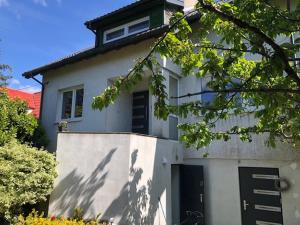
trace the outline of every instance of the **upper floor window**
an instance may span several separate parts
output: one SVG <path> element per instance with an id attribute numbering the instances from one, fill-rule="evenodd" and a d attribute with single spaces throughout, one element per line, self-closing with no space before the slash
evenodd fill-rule
<path id="1" fill-rule="evenodd" d="M 150 19 L 149 17 L 145 17 L 134 21 L 115 28 L 108 30 L 104 32 L 104 43 L 106 43 L 120 39 L 131 35 L 145 31 L 149 29 L 150 27 Z"/>
<path id="2" fill-rule="evenodd" d="M 109 41 L 117 39 L 120 37 L 124 36 L 125 32 L 124 28 L 120 29 L 117 29 L 119 30 L 113 31 L 111 32 L 106 34 L 106 41 Z"/>
<path id="3" fill-rule="evenodd" d="M 217 98 L 218 94 L 217 92 L 212 92 L 210 93 L 206 93 L 201 95 L 201 101 L 204 106 L 211 106 Z M 233 96 L 237 98 L 237 100 L 236 102 L 238 107 L 242 103 L 242 99 L 240 93 L 237 93 L 234 92 L 226 94 L 225 99 L 225 100 L 229 100 Z M 230 84 L 229 82 L 224 89 L 229 90 L 234 88 L 234 86 L 236 86 L 240 84 L 242 82 L 238 79 L 232 79 Z M 202 85 L 202 91 L 212 91 L 212 89 L 207 86 L 207 82 L 210 80 L 206 80 L 206 82 L 203 82 Z"/>
<path id="4" fill-rule="evenodd" d="M 177 107 L 178 105 L 178 99 L 176 98 L 171 98 L 174 97 L 178 97 L 179 93 L 179 84 L 178 79 L 172 76 L 169 76 L 169 104 L 172 106 Z M 178 127 L 179 120 L 178 116 L 173 114 L 170 114 L 169 117 L 169 138 L 173 140 L 178 140 L 179 133 L 178 130 L 177 125 Z"/>
<path id="5" fill-rule="evenodd" d="M 82 88 L 76 88 L 72 89 L 66 90 L 62 92 L 62 104 L 61 119 L 71 119 L 80 118 L 82 117 L 83 107 L 83 103 L 84 89 Z"/>

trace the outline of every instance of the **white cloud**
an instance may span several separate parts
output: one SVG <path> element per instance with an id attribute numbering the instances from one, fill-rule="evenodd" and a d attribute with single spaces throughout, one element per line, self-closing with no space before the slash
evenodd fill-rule
<path id="1" fill-rule="evenodd" d="M 35 86 L 28 85 L 24 86 L 21 86 L 23 87 L 19 89 L 26 92 L 33 93 L 40 92 L 41 90 L 42 89 L 38 86 Z"/>
<path id="2" fill-rule="evenodd" d="M 47 1 L 45 0 L 32 0 L 35 2 L 33 3 L 39 4 L 45 7 L 47 6 Z"/>
<path id="3" fill-rule="evenodd" d="M 15 89 L 27 92 L 32 93 L 40 92 L 41 90 L 41 86 L 39 84 L 33 85 L 22 85 L 21 81 L 15 78 L 11 78 L 8 83 L 10 87 Z"/>
<path id="4" fill-rule="evenodd" d="M 13 78 L 9 80 L 9 84 L 12 85 L 21 85 L 21 82 L 17 79 Z"/>
<path id="5" fill-rule="evenodd" d="M 8 0 L 0 0 L 0 7 L 8 6 L 9 4 Z"/>
<path id="6" fill-rule="evenodd" d="M 33 0 L 34 3 L 39 4 L 45 7 L 49 6 L 48 5 L 48 0 Z M 59 4 L 60 5 L 62 1 L 63 0 L 56 0 L 57 4 Z M 8 1 L 6 0 L 0 0 L 1 1 Z"/>

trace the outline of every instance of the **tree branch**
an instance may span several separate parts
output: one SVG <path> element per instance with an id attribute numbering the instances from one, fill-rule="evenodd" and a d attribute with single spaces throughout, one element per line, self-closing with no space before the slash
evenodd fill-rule
<path id="1" fill-rule="evenodd" d="M 278 12 L 278 15 L 282 17 L 282 18 L 287 20 L 291 22 L 300 23 L 300 18 L 290 18 L 282 14 L 278 8 L 270 4 L 268 1 L 264 0 L 264 3 L 272 9 Z"/>
<path id="2" fill-rule="evenodd" d="M 290 93 L 299 94 L 300 96 L 300 89 L 294 89 L 276 88 L 272 89 L 264 88 L 246 89 L 239 89 L 241 88 L 236 89 L 232 88 L 234 89 L 216 90 L 207 90 L 199 92 L 191 93 L 190 93 L 176 97 L 170 97 L 173 99 L 179 99 L 189 97 L 211 93 L 229 93 L 227 94 L 234 93 L 253 93 L 257 92 L 266 93 Z"/>
<path id="3" fill-rule="evenodd" d="M 283 49 L 271 38 L 264 33 L 259 29 L 244 21 L 235 17 L 232 15 L 227 14 L 210 4 L 207 4 L 202 0 L 197 1 L 199 2 L 202 8 L 211 12 L 226 20 L 231 22 L 237 26 L 241 28 L 249 31 L 255 34 L 260 37 L 263 41 L 272 47 L 277 55 L 281 58 L 284 65 L 284 70 L 291 79 L 294 80 L 300 89 L 300 79 L 297 74 L 291 66 L 290 66 L 288 57 L 287 56 Z"/>
<path id="4" fill-rule="evenodd" d="M 262 52 L 258 51 L 254 51 L 247 49 L 240 49 L 228 48 L 219 46 L 211 45 L 207 45 L 195 44 L 194 46 L 196 47 L 209 49 L 213 49 L 227 51 L 237 51 L 242 52 L 255 54 L 259 54 L 267 58 L 270 58 L 270 56 Z"/>

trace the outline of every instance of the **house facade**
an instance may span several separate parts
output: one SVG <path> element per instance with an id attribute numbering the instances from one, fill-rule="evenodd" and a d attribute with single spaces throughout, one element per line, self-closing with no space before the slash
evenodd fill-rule
<path id="1" fill-rule="evenodd" d="M 119 76 L 125 76 L 135 63 L 136 58 L 144 57 L 155 42 L 168 28 L 169 18 L 173 12 L 191 10 L 196 1 L 162 0 L 141 0 L 108 14 L 84 23 L 95 35 L 95 46 L 63 59 L 25 73 L 24 77 L 31 78 L 39 74 L 43 75 L 43 87 L 41 120 L 51 141 L 49 151 L 56 152 L 59 163 L 58 170 L 59 174 L 49 204 L 49 214 L 71 216 L 75 207 L 85 209 L 87 219 L 101 213 L 102 218 L 116 224 L 177 224 L 242 225 L 254 224 L 259 225 L 295 225 L 300 223 L 300 153 L 280 143 L 276 149 L 268 149 L 265 145 L 266 138 L 262 135 L 253 137 L 253 143 L 243 143 L 236 136 L 227 142 L 213 142 L 209 147 L 198 150 L 184 148 L 178 140 L 179 133 L 176 126 L 182 121 L 174 115 L 170 115 L 167 121 L 158 120 L 153 114 L 155 99 L 149 92 L 149 73 L 145 72 L 142 82 L 130 92 L 124 91 L 114 104 L 101 111 L 92 110 L 91 105 L 94 97 L 98 95 Z M 190 92 L 196 92 L 205 87 L 206 80 L 193 77 L 183 77 L 180 70 L 167 59 L 159 58 L 169 96 L 176 96 Z M 252 115 L 245 115 L 218 122 L 217 126 L 221 128 L 231 127 L 235 124 L 244 125 L 253 123 Z M 58 133 L 58 126 L 61 121 L 68 121 L 68 132 Z M 192 26 L 197 26 L 198 14 L 193 14 L 188 19 Z M 288 190 L 280 190 L 278 183 L 280 177 Z M 184 100 L 178 100 L 171 104 L 181 104 Z M 204 152 L 209 152 L 209 157 L 203 158 Z M 192 97 L 200 101 L 200 97 Z"/>

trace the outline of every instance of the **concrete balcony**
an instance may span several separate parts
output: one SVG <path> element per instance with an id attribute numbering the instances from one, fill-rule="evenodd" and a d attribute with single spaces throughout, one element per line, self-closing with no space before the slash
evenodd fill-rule
<path id="1" fill-rule="evenodd" d="M 59 175 L 55 183 L 55 187 L 50 199 L 49 211 L 49 215 L 63 215 L 68 217 L 73 215 L 73 211 L 77 207 L 81 208 L 86 212 L 85 217 L 89 218 L 94 217 L 98 214 L 101 213 L 103 219 L 110 220 L 112 217 L 115 224 L 170 224 L 172 219 L 170 201 L 171 203 L 171 164 L 178 164 L 182 162 L 182 146 L 176 141 L 166 140 L 148 136 L 126 133 L 113 134 L 81 133 L 58 133 L 57 149 L 58 171 Z"/>

